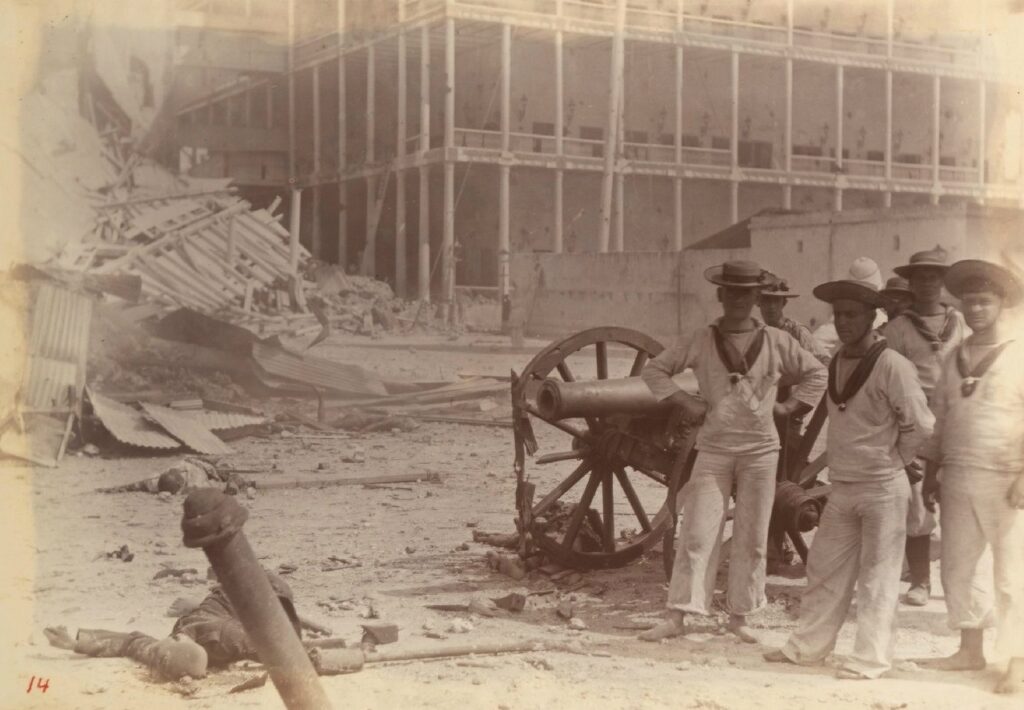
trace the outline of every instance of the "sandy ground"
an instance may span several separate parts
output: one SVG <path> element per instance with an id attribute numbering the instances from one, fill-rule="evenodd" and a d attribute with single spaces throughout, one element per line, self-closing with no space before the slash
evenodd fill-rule
<path id="1" fill-rule="evenodd" d="M 230 463 L 239 468 L 277 463 L 282 472 L 319 477 L 417 472 L 442 474 L 442 484 L 415 483 L 373 489 L 356 486 L 262 492 L 241 502 L 251 511 L 245 532 L 266 567 L 295 566 L 286 578 L 295 592 L 300 613 L 325 624 L 351 643 L 359 639 L 360 611 L 370 604 L 401 629 L 396 649 L 521 639 L 568 643 L 570 650 L 372 666 L 357 674 L 322 679 L 335 707 L 400 708 L 686 707 L 691 708 L 1018 708 L 1022 702 L 990 694 L 998 670 L 947 675 L 919 669 L 905 659 L 952 652 L 957 638 L 946 627 L 941 587 L 926 608 L 900 610 L 899 668 L 878 681 L 838 681 L 830 668 L 779 667 L 761 662 L 765 648 L 782 644 L 795 623 L 802 583 L 800 578 L 769 577 L 769 608 L 755 619 L 765 645 L 746 645 L 720 630 L 721 617 L 709 619 L 687 638 L 651 645 L 635 640 L 636 626 L 659 618 L 666 590 L 659 550 L 622 569 L 587 573 L 554 581 L 538 571 L 519 583 L 488 569 L 483 557 L 490 548 L 472 542 L 472 529 L 511 533 L 514 513 L 511 430 L 426 423 L 409 433 L 375 433 L 347 440 L 288 437 L 240 440 Z M 41 632 L 45 625 L 144 631 L 160 637 L 174 624 L 164 613 L 176 597 L 201 598 L 207 588 L 204 556 L 180 544 L 181 497 L 166 501 L 144 494 L 100 494 L 94 490 L 163 472 L 178 457 L 94 458 L 72 455 L 55 471 L 6 466 L 0 473 L 0 491 L 8 511 L 0 528 L 5 546 L 3 600 L 5 641 L 0 659 L 3 707 L 64 708 L 281 707 L 272 685 L 233 696 L 227 690 L 256 672 L 240 666 L 197 682 L 188 696 L 179 685 L 154 682 L 146 671 L 127 659 L 90 659 L 49 647 Z M 321 354 L 371 366 L 382 375 L 410 379 L 449 379 L 458 373 L 499 375 L 523 366 L 540 343 L 516 350 L 496 336 L 465 336 L 456 342 L 440 338 L 327 341 Z M 499 619 L 428 610 L 425 605 L 501 596 L 510 591 L 533 591 L 525 611 Z M 588 628 L 572 631 L 554 608 L 567 599 Z M 425 637 L 425 624 L 443 632 L 456 619 L 468 620 L 471 630 L 439 639 Z M 152 578 L 165 565 L 196 568 L 196 579 Z M 563 435 L 539 431 L 543 452 L 567 449 Z M 357 560 L 360 566 L 324 572 L 321 565 L 330 555 Z M 98 558 L 125 544 L 136 554 L 132 562 Z M 340 464 L 341 455 L 355 446 L 365 450 L 365 464 Z M 849 652 L 854 627 L 852 615 L 840 638 L 838 652 Z M 31 677 L 48 679 L 48 691 L 27 690 Z M 658 490 L 645 488 L 641 497 L 656 500 Z"/>

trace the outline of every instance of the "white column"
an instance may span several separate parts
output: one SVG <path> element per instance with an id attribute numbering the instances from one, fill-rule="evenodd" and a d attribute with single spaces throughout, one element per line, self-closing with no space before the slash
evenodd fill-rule
<path id="1" fill-rule="evenodd" d="M 564 246 L 564 219 L 563 210 L 564 174 L 562 164 L 564 153 L 564 54 L 563 47 L 564 41 L 562 29 L 558 29 L 555 33 L 555 151 L 558 166 L 555 171 L 554 220 L 554 237 L 553 252 L 562 253 Z M 556 14 L 560 19 L 562 11 L 562 0 L 556 0 Z"/>
<path id="2" fill-rule="evenodd" d="M 612 39 L 612 49 L 609 94 L 605 141 L 604 168 L 602 180 L 601 209 L 601 217 L 598 250 L 603 253 L 609 250 L 612 217 L 613 177 L 616 154 L 615 144 L 618 131 L 618 122 L 621 118 L 619 111 L 621 106 L 619 99 L 620 83 L 617 79 L 621 75 L 624 58 L 624 45 L 623 30 L 626 12 L 626 0 L 617 0 L 616 11 L 615 29 Z"/>
<path id="3" fill-rule="evenodd" d="M 311 250 L 314 257 L 320 258 L 322 253 L 320 221 L 321 193 L 319 183 L 319 176 L 321 164 L 320 85 L 320 64 L 315 64 L 312 69 L 312 128 L 313 156 L 312 161 L 313 183 L 311 193 L 312 198 L 311 209 Z"/>
<path id="4" fill-rule="evenodd" d="M 289 181 L 293 189 L 297 181 L 296 169 L 296 137 L 295 114 L 295 0 L 288 0 L 288 10 L 287 23 L 288 39 L 287 62 L 288 120 L 288 153 Z"/>
<path id="5" fill-rule="evenodd" d="M 347 111 L 346 62 L 344 50 L 345 16 L 344 16 L 345 2 L 338 2 L 338 39 L 339 45 L 338 68 L 338 107 L 337 116 L 338 138 L 338 149 L 337 160 L 339 180 L 338 185 L 338 262 L 345 270 L 348 266 L 347 245 L 347 196 L 348 186 L 346 177 L 347 167 Z"/>
<path id="6" fill-rule="evenodd" d="M 377 186 L 383 175 L 373 175 L 366 178 L 366 210 L 364 250 L 362 264 L 364 274 L 376 277 L 376 233 L 377 225 L 374 220 Z M 366 83 L 366 129 L 365 133 L 366 147 L 366 165 L 375 163 L 375 97 L 376 51 L 375 44 L 371 43 L 367 50 Z"/>
<path id="7" fill-rule="evenodd" d="M 407 51 L 405 29 L 400 27 L 398 36 L 397 117 L 396 151 L 397 159 L 396 163 L 395 252 L 395 288 L 398 296 L 406 297 L 407 267 L 406 262 L 407 240 L 406 207 L 406 191 L 404 157 L 406 153 L 407 123 Z"/>
<path id="8" fill-rule="evenodd" d="M 510 167 L 503 161 L 499 168 L 499 218 L 498 241 L 498 279 L 499 293 L 502 298 L 509 294 L 510 281 L 509 268 L 510 246 Z M 503 153 L 510 151 L 511 105 L 511 24 L 503 23 L 501 27 L 501 144 Z"/>
<path id="9" fill-rule="evenodd" d="M 939 204 L 940 179 L 940 154 L 941 146 L 940 142 L 941 120 L 941 78 L 938 74 L 933 76 L 932 97 L 932 186 L 931 200 L 932 204 Z"/>
<path id="10" fill-rule="evenodd" d="M 986 124 L 987 120 L 986 113 L 986 84 L 983 78 L 979 82 L 978 105 L 979 127 L 979 132 L 978 159 L 978 184 L 984 189 L 986 182 L 985 174 L 986 160 Z"/>
<path id="11" fill-rule="evenodd" d="M 424 161 L 419 168 L 419 208 L 418 231 L 418 259 L 417 270 L 418 298 L 426 302 L 430 302 L 430 241 L 429 226 L 430 204 L 429 180 L 430 170 Z M 421 158 L 425 158 L 430 148 L 430 34 L 429 27 L 425 25 L 421 28 L 421 67 L 420 90 L 420 128 L 419 147 Z"/>
<path id="12" fill-rule="evenodd" d="M 836 66 L 836 137 L 835 158 L 837 171 L 841 174 L 843 167 L 844 123 L 844 68 L 841 64 Z M 843 207 L 843 189 L 837 185 L 834 192 L 834 211 L 841 211 Z"/>
<path id="13" fill-rule="evenodd" d="M 893 72 L 887 69 L 885 76 L 885 130 L 884 175 L 887 182 L 892 180 L 893 157 L 892 153 L 893 149 Z M 884 195 L 884 207 L 891 207 L 892 199 L 891 185 L 887 185 Z M 893 1 L 890 0 L 890 10 Z"/>
<path id="14" fill-rule="evenodd" d="M 454 19 L 449 17 L 445 21 L 445 112 L 444 139 L 446 152 L 444 166 L 444 203 L 442 245 L 442 286 L 443 300 L 453 304 L 455 291 L 454 230 L 454 164 L 448 154 L 454 147 L 455 124 L 454 120 L 455 100 L 455 32 Z"/>
<path id="15" fill-rule="evenodd" d="M 297 277 L 298 273 L 298 265 L 300 250 L 301 204 L 301 190 L 294 187 L 291 191 L 290 211 L 289 260 L 290 272 L 293 277 Z"/>
<path id="16" fill-rule="evenodd" d="M 679 44 L 675 48 L 675 115 L 674 138 L 674 156 L 677 169 L 683 162 L 682 146 L 683 118 L 684 107 L 683 103 L 684 61 L 683 47 Z M 682 250 L 684 242 L 683 227 L 683 213 L 682 204 L 683 182 L 681 177 L 677 175 L 673 181 L 673 232 L 674 236 L 673 245 L 676 251 Z M 682 30 L 682 3 L 677 4 L 677 32 Z"/>
<path id="17" fill-rule="evenodd" d="M 792 58 L 787 58 L 785 64 L 785 106 L 783 151 L 784 151 L 783 159 L 784 169 L 787 174 L 787 179 L 791 177 L 792 167 L 793 105 L 793 62 Z M 791 184 L 784 184 L 783 189 L 783 209 L 792 209 L 792 188 Z M 788 15 L 790 28 L 792 28 L 792 0 L 788 2 Z"/>
<path id="18" fill-rule="evenodd" d="M 731 70 L 730 87 L 731 91 L 730 110 L 731 127 L 730 140 L 730 159 L 732 171 L 730 178 L 730 224 L 738 223 L 739 205 L 739 183 L 737 175 L 738 165 L 739 119 L 739 53 L 735 50 L 731 51 Z"/>

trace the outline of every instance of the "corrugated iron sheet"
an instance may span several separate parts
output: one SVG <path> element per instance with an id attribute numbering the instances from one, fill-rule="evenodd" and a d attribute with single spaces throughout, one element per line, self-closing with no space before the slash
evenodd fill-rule
<path id="1" fill-rule="evenodd" d="M 212 455 L 233 453 L 233 450 L 207 428 L 198 423 L 192 412 L 180 412 L 163 406 L 147 403 L 141 403 L 142 408 L 148 417 L 155 421 L 168 432 L 183 443 L 189 448 L 199 453 Z"/>
<path id="2" fill-rule="evenodd" d="M 45 282 L 39 287 L 34 308 L 28 363 L 22 389 L 22 406 L 28 410 L 55 410 L 71 412 L 77 409 L 77 402 L 85 385 L 85 371 L 93 304 L 90 298 Z M 76 402 L 73 408 L 69 395 L 73 390 Z"/>
<path id="3" fill-rule="evenodd" d="M 345 394 L 386 396 L 387 391 L 380 379 L 372 373 L 359 366 L 337 362 L 312 356 L 295 353 L 277 345 L 258 342 L 253 345 L 253 359 L 260 369 L 272 377 L 304 383 L 319 388 Z"/>
<path id="4" fill-rule="evenodd" d="M 179 412 L 197 425 L 213 431 L 221 431 L 263 424 L 268 421 L 266 417 L 241 413 L 205 410 L 198 410 L 194 411 Z"/>
<path id="5" fill-rule="evenodd" d="M 181 444 L 158 428 L 148 422 L 141 412 L 127 405 L 90 391 L 88 393 L 94 412 L 105 428 L 119 441 L 127 445 L 165 450 L 181 449 Z"/>

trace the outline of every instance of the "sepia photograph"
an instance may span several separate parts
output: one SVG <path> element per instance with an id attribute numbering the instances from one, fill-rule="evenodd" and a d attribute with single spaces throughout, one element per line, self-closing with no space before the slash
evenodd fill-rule
<path id="1" fill-rule="evenodd" d="M 0 331 L 0 707 L 46 710 L 398 709 L 1017 710 L 1024 705 L 1024 0 L 0 0 Z"/>

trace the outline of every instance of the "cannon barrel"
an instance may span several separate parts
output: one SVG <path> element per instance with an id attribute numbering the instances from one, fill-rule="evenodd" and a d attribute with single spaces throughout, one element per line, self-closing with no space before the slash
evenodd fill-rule
<path id="1" fill-rule="evenodd" d="M 671 410 L 671 405 L 667 400 L 659 401 L 640 377 L 629 378 L 564 382 L 550 377 L 542 383 L 537 395 L 537 409 L 541 416 L 550 420 L 618 414 L 647 415 L 665 414 Z M 683 389 L 693 393 L 696 386 L 690 374 L 678 374 L 672 380 Z"/>

